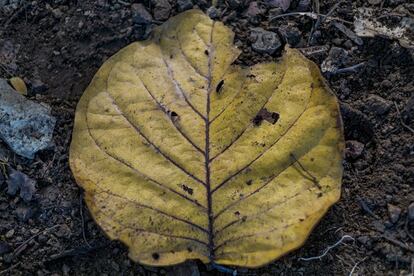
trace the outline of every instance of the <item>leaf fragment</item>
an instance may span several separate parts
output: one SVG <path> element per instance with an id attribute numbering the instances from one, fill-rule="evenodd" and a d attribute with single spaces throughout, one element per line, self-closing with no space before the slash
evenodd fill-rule
<path id="1" fill-rule="evenodd" d="M 342 170 L 343 133 L 337 101 L 326 85 L 317 66 L 293 49 L 287 49 L 281 61 L 258 64 L 247 68 L 232 64 L 240 52 L 233 44 L 234 33 L 220 22 L 214 22 L 200 11 L 190 10 L 172 18 L 156 29 L 152 38 L 146 41 L 134 43 L 120 51 L 102 66 L 78 104 L 70 153 L 70 165 L 77 182 L 84 188 L 86 202 L 94 218 L 110 238 L 120 240 L 130 247 L 130 258 L 144 264 L 157 266 L 177 264 L 189 259 L 199 259 L 206 263 L 252 267 L 263 265 L 302 245 L 312 229 L 332 204 L 339 199 Z M 258 126 L 253 120 L 260 114 L 261 122 Z"/>

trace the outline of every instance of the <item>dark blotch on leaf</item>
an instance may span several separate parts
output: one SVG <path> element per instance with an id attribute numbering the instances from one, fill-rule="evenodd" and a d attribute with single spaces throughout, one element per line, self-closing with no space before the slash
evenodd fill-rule
<path id="1" fill-rule="evenodd" d="M 270 112 L 265 108 L 263 109 L 261 109 L 255 117 L 254 116 L 253 123 L 257 126 L 261 125 L 262 121 L 265 120 L 272 124 L 275 124 L 278 120 L 280 116 L 279 115 L 277 112 Z"/>
<path id="2" fill-rule="evenodd" d="M 247 181 L 246 180 L 246 184 L 250 186 L 251 185 L 253 181 L 251 179 Z"/>
<path id="3" fill-rule="evenodd" d="M 221 80 L 218 84 L 216 88 L 216 92 L 219 93 L 220 93 L 222 88 L 224 84 L 224 80 Z"/>
<path id="4" fill-rule="evenodd" d="M 207 50 L 204 51 L 205 55 L 209 56 L 207 55 L 209 55 L 209 51 Z"/>
<path id="5" fill-rule="evenodd" d="M 161 256 L 157 253 L 153 253 L 152 256 L 152 257 L 154 260 L 158 260 L 160 257 Z"/>
<path id="6" fill-rule="evenodd" d="M 182 187 L 184 191 L 191 195 L 193 195 L 193 189 L 183 184 Z"/>

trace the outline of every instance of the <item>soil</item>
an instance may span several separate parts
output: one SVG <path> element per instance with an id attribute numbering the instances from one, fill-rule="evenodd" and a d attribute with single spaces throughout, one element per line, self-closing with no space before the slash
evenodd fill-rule
<path id="1" fill-rule="evenodd" d="M 0 77 L 21 76 L 29 86 L 29 98 L 50 105 L 57 120 L 54 137 L 54 146 L 37 154 L 35 160 L 28 160 L 15 155 L 4 144 L 0 145 L 0 275 L 188 275 L 199 272 L 203 275 L 219 275 L 223 273 L 197 262 L 178 267 L 152 268 L 133 263 L 127 256 L 127 248 L 118 242 L 109 240 L 91 218 L 82 201 L 82 192 L 73 179 L 68 164 L 68 152 L 76 103 L 97 70 L 107 58 L 133 41 L 145 39 L 153 26 L 178 13 L 181 7 L 173 0 L 169 10 L 161 12 L 159 4 L 167 1 L 141 2 L 155 18 L 152 23 L 138 25 L 132 6 L 133 0 L 84 0 L 0 1 Z M 280 10 L 269 7 L 269 1 L 257 2 L 246 14 L 250 1 L 230 0 L 225 2 L 219 1 L 217 16 L 236 32 L 235 42 L 243 51 L 238 63 L 246 65 L 278 58 L 282 52 L 281 47 L 272 55 L 258 53 L 251 48 L 250 29 L 258 27 L 277 33 L 283 44 L 287 41 L 295 48 L 301 48 L 319 66 L 334 53 L 329 49 L 336 47 L 343 49 L 344 60 L 333 59 L 343 68 L 364 63 L 355 70 L 326 73 L 327 81 L 340 100 L 344 120 L 347 149 L 341 199 L 320 222 L 303 247 L 264 267 L 254 270 L 238 269 L 240 275 L 304 275 L 349 275 L 351 271 L 356 275 L 413 275 L 414 259 L 414 221 L 409 219 L 408 210 L 414 199 L 414 111 L 413 106 L 414 84 L 413 51 L 386 37 L 362 38 L 362 45 L 358 45 L 327 20 L 314 30 L 316 20 L 305 16 L 287 16 L 270 21 L 268 16 L 280 14 Z M 341 1 L 331 15 L 352 22 L 344 23 L 351 31 L 353 18 L 359 6 L 372 7 L 379 15 L 391 14 L 389 20 L 395 22 L 396 17 L 414 14 L 414 5 L 402 0 L 366 1 Z M 21 171 L 37 181 L 36 199 L 27 204 L 17 196 L 8 196 L 2 176 L 7 176 L 7 167 Z M 327 14 L 339 1 L 321 1 L 320 14 Z M 288 12 L 296 12 L 311 1 L 293 1 Z M 311 260 L 302 259 L 319 255 L 343 238 L 343 243 L 337 245 L 322 257 Z M 207 9 L 210 5 L 203 0 L 195 0 L 196 8 Z M 320 52 L 308 54 L 311 46 Z"/>

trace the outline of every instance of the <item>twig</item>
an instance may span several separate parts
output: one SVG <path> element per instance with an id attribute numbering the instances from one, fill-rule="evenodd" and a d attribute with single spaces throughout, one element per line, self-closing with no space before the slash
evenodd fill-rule
<path id="1" fill-rule="evenodd" d="M 325 16 L 321 15 L 317 17 L 317 21 L 316 22 L 312 28 L 308 41 L 308 45 L 309 45 L 311 40 L 312 40 L 314 33 L 325 20 L 332 14 L 343 1 L 344 0 L 340 0 L 342 1 L 337 2 Z M 319 10 L 316 11 L 319 13 Z"/>
<path id="2" fill-rule="evenodd" d="M 14 268 L 21 264 L 21 262 L 19 262 L 2 271 L 0 271 L 0 275 L 4 275 L 5 274 Z"/>
<path id="3" fill-rule="evenodd" d="M 82 232 L 83 238 L 85 242 L 89 248 L 93 248 L 92 247 L 89 243 L 86 238 L 85 227 L 83 212 L 82 195 L 82 193 L 80 193 L 79 201 L 80 209 L 81 222 L 82 228 Z"/>
<path id="4" fill-rule="evenodd" d="M 312 12 L 291 12 L 293 13 L 288 13 L 275 16 L 269 19 L 272 21 L 276 19 L 288 16 L 296 16 L 298 15 L 303 16 L 307 16 L 313 19 L 317 19 L 319 15 L 325 17 L 325 19 L 334 20 L 340 21 L 349 24 L 353 24 L 355 23 L 336 17 L 331 17 L 323 14 Z"/>
<path id="5" fill-rule="evenodd" d="M 61 226 L 62 225 L 55 225 L 42 231 L 34 235 L 27 240 L 25 241 L 21 244 L 14 250 L 12 254 L 14 257 L 19 255 L 23 250 L 28 243 L 38 236 L 51 230 Z"/>
<path id="6" fill-rule="evenodd" d="M 381 235 L 381 237 L 387 240 L 395 245 L 396 245 L 410 252 L 414 253 L 414 248 L 412 248 L 397 240 L 393 238 L 386 235 Z"/>
<path id="7" fill-rule="evenodd" d="M 343 243 L 345 239 L 349 239 L 353 241 L 354 241 L 354 238 L 348 235 L 345 235 L 341 237 L 341 239 L 334 244 L 330 246 L 327 247 L 321 255 L 312 257 L 304 258 L 299 258 L 299 260 L 305 261 L 320 260 L 331 250 Z"/>
<path id="8" fill-rule="evenodd" d="M 366 260 L 368 258 L 366 257 L 364 258 L 360 261 L 356 263 L 355 264 L 349 274 L 349 276 L 352 276 L 359 264 L 360 264 Z"/>
<path id="9" fill-rule="evenodd" d="M 404 127 L 413 133 L 414 133 L 414 129 L 413 129 L 404 122 L 401 116 L 401 114 L 397 104 L 395 103 L 397 102 L 394 102 L 395 108 L 396 106 L 397 113 L 399 117 L 401 123 L 403 127 Z"/>
<path id="10" fill-rule="evenodd" d="M 316 186 L 320 189 L 322 188 L 319 183 L 316 177 L 311 174 L 299 161 L 295 156 L 295 155 L 291 153 L 290 156 L 291 154 L 291 156 L 294 160 L 300 167 L 308 176 L 315 185 Z"/>
<path id="11" fill-rule="evenodd" d="M 343 68 L 338 69 L 332 72 L 329 73 L 331 74 L 335 74 L 352 73 L 356 73 L 359 68 L 364 66 L 365 64 L 365 62 L 363 62 L 349 67 Z"/>

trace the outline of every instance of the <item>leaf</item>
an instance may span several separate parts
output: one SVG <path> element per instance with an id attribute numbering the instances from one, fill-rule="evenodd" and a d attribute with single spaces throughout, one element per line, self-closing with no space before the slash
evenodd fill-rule
<path id="1" fill-rule="evenodd" d="M 297 50 L 287 49 L 282 61 L 257 64 L 249 69 L 233 64 L 240 51 L 233 46 L 234 33 L 220 22 L 213 22 L 200 11 L 192 10 L 173 17 L 157 29 L 150 40 L 134 43 L 119 52 L 103 65 L 82 97 L 77 107 L 74 132 L 70 152 L 70 164 L 76 180 L 84 189 L 87 204 L 95 220 L 112 239 L 119 239 L 129 246 L 131 259 L 144 264 L 157 266 L 177 264 L 189 259 L 199 259 L 206 263 L 255 267 L 265 264 L 302 245 L 314 226 L 340 195 L 343 141 L 341 120 L 336 99 L 326 86 L 316 65 L 306 59 Z M 261 117 L 260 124 L 255 123 L 258 113 Z"/>

